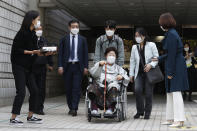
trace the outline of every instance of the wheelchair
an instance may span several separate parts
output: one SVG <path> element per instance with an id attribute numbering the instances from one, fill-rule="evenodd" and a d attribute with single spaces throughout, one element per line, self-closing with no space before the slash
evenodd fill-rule
<path id="1" fill-rule="evenodd" d="M 120 90 L 118 92 L 116 99 L 116 103 L 113 114 L 112 115 L 108 115 L 104 112 L 103 108 L 98 108 L 99 114 L 93 114 L 91 113 L 92 109 L 91 100 L 88 96 L 88 89 L 90 86 L 88 86 L 86 90 L 85 103 L 85 107 L 86 115 L 88 122 L 91 122 L 92 118 L 98 118 L 96 119 L 103 118 L 114 119 L 118 121 L 118 122 L 125 121 L 123 120 L 127 119 L 127 87 L 123 85 L 123 81 L 121 81 L 119 82 L 120 86 Z M 91 77 L 89 77 L 89 85 L 92 84 L 94 83 L 92 82 L 95 82 L 93 78 Z"/>

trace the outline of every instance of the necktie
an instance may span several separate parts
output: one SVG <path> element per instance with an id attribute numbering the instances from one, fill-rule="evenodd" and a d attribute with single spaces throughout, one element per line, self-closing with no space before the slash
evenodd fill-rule
<path id="1" fill-rule="evenodd" d="M 73 34 L 72 39 L 72 44 L 71 51 L 70 56 L 71 54 L 71 59 L 72 61 L 75 57 L 75 38 L 74 40 L 75 36 Z"/>

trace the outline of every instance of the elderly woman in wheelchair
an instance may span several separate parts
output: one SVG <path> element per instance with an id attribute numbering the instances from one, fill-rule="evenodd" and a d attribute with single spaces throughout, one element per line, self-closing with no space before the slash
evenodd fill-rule
<path id="1" fill-rule="evenodd" d="M 122 88 L 127 86 L 130 80 L 128 76 L 127 77 L 127 72 L 121 67 L 115 63 L 116 59 L 118 55 L 116 48 L 112 47 L 110 47 L 106 49 L 105 53 L 106 61 L 101 61 L 96 63 L 89 71 L 94 80 L 93 80 L 92 84 L 89 85 L 87 89 L 87 96 L 89 100 L 90 98 L 91 104 L 91 110 L 89 113 L 92 115 L 97 115 L 99 114 L 98 109 L 104 110 L 104 114 L 107 115 L 113 115 L 116 107 L 117 101 L 118 96 L 122 96 L 118 94 L 124 92 L 121 92 Z M 126 92 L 123 93 L 126 95 Z"/>

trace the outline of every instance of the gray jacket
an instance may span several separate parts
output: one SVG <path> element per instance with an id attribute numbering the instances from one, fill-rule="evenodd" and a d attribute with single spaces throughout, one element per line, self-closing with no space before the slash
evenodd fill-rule
<path id="1" fill-rule="evenodd" d="M 117 49 L 118 53 L 118 58 L 116 60 L 116 64 L 120 65 L 118 66 L 123 66 L 124 64 L 124 46 L 123 41 L 118 35 L 114 35 L 111 41 L 109 43 L 109 41 L 106 35 L 103 35 L 99 37 L 96 41 L 95 54 L 94 59 L 94 63 L 96 63 L 102 60 L 106 60 L 105 56 L 104 58 L 104 53 L 107 48 L 110 47 L 115 47 Z"/>
<path id="2" fill-rule="evenodd" d="M 115 87 L 119 90 L 120 88 L 119 81 L 116 79 L 118 75 L 121 75 L 124 79 L 123 78 L 123 83 L 126 87 L 127 86 L 130 80 L 128 76 L 126 71 L 120 66 L 116 64 L 114 64 L 111 66 L 107 65 L 106 80 L 109 84 L 108 86 L 108 90 L 110 90 L 111 87 Z M 103 82 L 105 79 L 105 66 L 99 66 L 99 62 L 97 62 L 89 71 L 92 77 L 96 80 L 97 84 L 99 84 L 100 87 L 104 87 Z"/>

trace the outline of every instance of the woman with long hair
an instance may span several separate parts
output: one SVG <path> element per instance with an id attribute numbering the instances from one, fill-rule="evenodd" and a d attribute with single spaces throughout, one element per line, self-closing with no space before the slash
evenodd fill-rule
<path id="1" fill-rule="evenodd" d="M 24 101 L 26 94 L 25 85 L 28 89 L 30 94 L 29 101 L 29 111 L 27 119 L 27 122 L 34 123 L 41 123 L 42 119 L 37 118 L 33 116 L 36 106 L 38 91 L 32 71 L 32 66 L 38 54 L 39 55 L 40 55 L 40 51 L 38 50 L 37 43 L 38 37 L 36 36 L 35 29 L 40 27 L 40 17 L 38 12 L 36 11 L 30 11 L 28 12 L 27 12 L 23 20 L 22 25 L 20 29 L 17 33 L 13 41 L 13 43 L 11 51 L 11 55 L 12 71 L 14 76 L 16 89 L 16 94 L 13 105 L 12 110 L 12 115 L 10 121 L 11 124 L 23 124 L 23 122 L 19 120 L 17 116 L 20 115 L 21 108 Z"/>
<path id="2" fill-rule="evenodd" d="M 150 68 L 155 68 L 158 63 L 159 62 L 153 62 L 151 61 L 153 57 L 157 57 L 159 56 L 157 48 L 155 43 L 151 42 L 144 28 L 137 28 L 135 34 L 135 40 L 137 44 L 132 47 L 130 62 L 130 78 L 132 83 L 135 82 L 136 105 L 137 111 L 136 116 L 135 114 L 134 119 L 137 119 L 141 117 L 139 116 L 144 116 L 144 119 L 149 119 L 151 114 L 152 109 L 152 105 L 153 87 L 154 85 L 149 82 L 146 75 L 146 72 L 148 72 L 152 69 Z M 145 98 L 143 95 L 143 89 L 145 89 Z M 142 61 L 145 63 L 145 67 L 143 66 Z M 140 59 L 140 54 L 142 57 L 142 59 Z"/>

